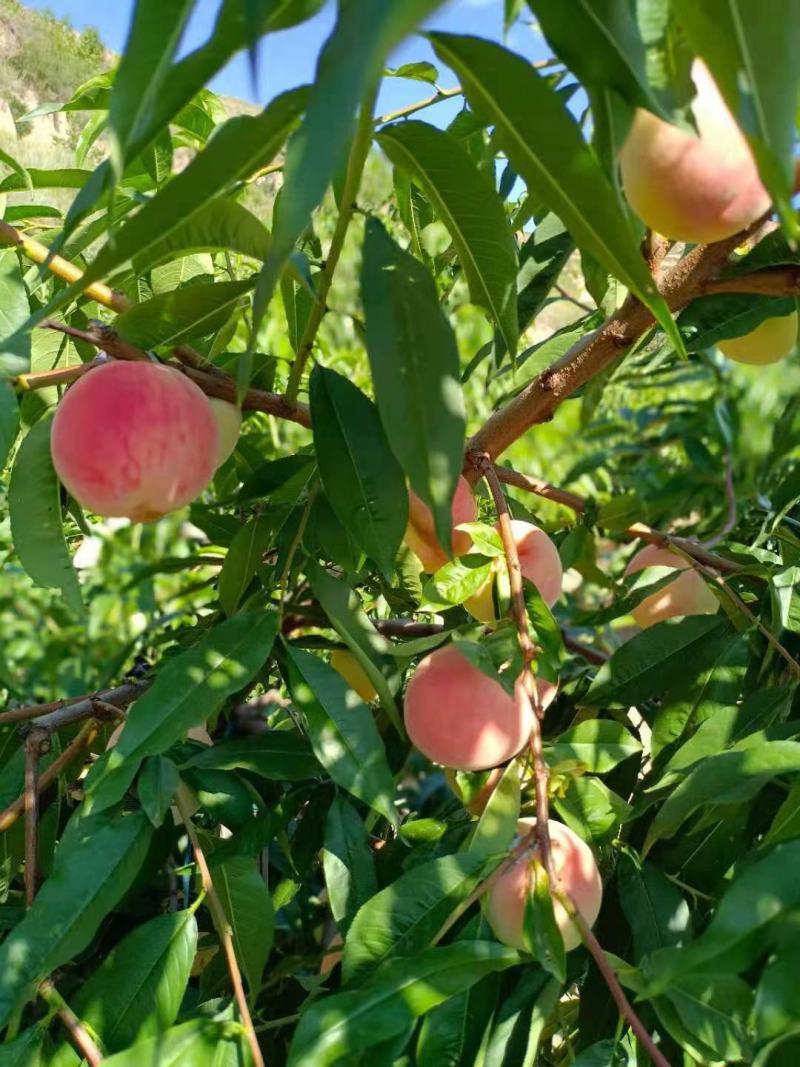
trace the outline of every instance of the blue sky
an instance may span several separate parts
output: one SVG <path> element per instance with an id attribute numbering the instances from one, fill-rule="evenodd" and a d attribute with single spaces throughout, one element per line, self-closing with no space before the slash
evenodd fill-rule
<path id="1" fill-rule="evenodd" d="M 259 66 L 259 92 L 254 95 L 248 62 L 245 56 L 239 56 L 229 64 L 210 85 L 217 92 L 263 103 L 285 89 L 312 80 L 317 53 L 334 23 L 335 6 L 330 1 L 315 18 L 293 29 L 268 36 L 262 43 Z M 49 10 L 61 17 L 66 17 L 78 28 L 94 26 L 107 46 L 117 51 L 122 50 L 135 0 L 25 0 L 28 7 Z M 430 27 L 455 32 L 470 33 L 498 40 L 502 39 L 503 0 L 449 0 L 430 21 Z M 383 113 L 428 95 L 429 86 L 401 79 L 385 79 L 377 109 Z M 183 50 L 189 51 L 207 37 L 219 6 L 218 0 L 198 0 L 197 9 L 185 35 Z M 512 31 L 507 45 L 533 59 L 548 55 L 547 45 L 528 25 L 517 25 Z M 392 65 L 423 59 L 434 60 L 431 50 L 423 39 L 415 37 L 405 42 L 392 58 Z M 437 106 L 437 119 L 445 122 L 459 107 L 453 100 Z M 449 71 L 442 71 L 442 86 L 453 85 L 455 80 Z"/>

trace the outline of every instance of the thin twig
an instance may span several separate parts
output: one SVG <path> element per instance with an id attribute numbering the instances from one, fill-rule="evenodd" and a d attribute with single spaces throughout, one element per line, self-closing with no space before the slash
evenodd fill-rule
<path id="1" fill-rule="evenodd" d="M 350 152 L 335 230 L 325 260 L 325 266 L 316 277 L 316 290 L 313 304 L 300 341 L 298 345 L 296 357 L 289 375 L 285 396 L 286 402 L 292 405 L 296 402 L 304 369 L 312 351 L 319 328 L 327 308 L 327 299 L 354 210 L 364 168 L 373 136 L 373 112 L 377 89 L 377 85 L 369 91 L 362 104 L 358 124 Z"/>
<path id="2" fill-rule="evenodd" d="M 50 979 L 45 979 L 39 984 L 38 991 L 44 1000 L 55 1010 L 79 1053 L 91 1067 L 98 1067 L 103 1060 L 103 1055 L 79 1019 L 57 991 Z"/>
<path id="3" fill-rule="evenodd" d="M 407 117 L 442 101 L 462 94 L 463 90 L 460 85 L 451 88 L 438 90 L 435 94 L 406 106 L 387 113 L 375 119 L 374 126 L 380 126 Z"/>
<path id="4" fill-rule="evenodd" d="M 24 792 L 25 830 L 25 864 L 24 875 L 26 907 L 31 908 L 39 885 L 38 864 L 39 840 L 39 798 L 38 783 L 39 759 L 50 749 L 50 738 L 47 730 L 37 727 L 30 731 L 25 740 L 25 769 Z"/>
<path id="5" fill-rule="evenodd" d="M 234 949 L 231 929 L 223 907 L 215 889 L 209 867 L 190 814 L 186 799 L 179 789 L 175 799 L 175 803 L 190 840 L 213 921 L 224 950 L 231 980 L 242 1024 L 245 1029 L 255 1067 L 264 1067 L 264 1061 L 252 1020 L 244 990 L 241 973 Z"/>
<path id="6" fill-rule="evenodd" d="M 51 731 L 75 721 L 95 714 L 94 702 L 99 701 L 119 709 L 124 709 L 146 690 L 147 682 L 130 682 L 119 686 L 91 693 L 42 704 L 17 708 L 0 714 L 0 726 L 36 719 L 38 723 Z"/>
<path id="7" fill-rule="evenodd" d="M 725 452 L 725 484 L 727 507 L 728 512 L 726 521 L 717 534 L 703 542 L 704 548 L 712 548 L 721 541 L 735 528 L 737 520 L 737 504 L 733 479 L 733 465 L 730 451 Z"/>
<path id="8" fill-rule="evenodd" d="M 563 286 L 556 284 L 555 288 L 561 298 L 570 303 L 582 311 L 588 314 L 595 314 L 596 308 L 582 302 L 567 291 Z"/>

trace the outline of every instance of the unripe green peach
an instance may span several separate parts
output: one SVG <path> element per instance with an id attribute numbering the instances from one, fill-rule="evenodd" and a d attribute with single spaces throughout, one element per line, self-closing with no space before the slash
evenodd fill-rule
<path id="1" fill-rule="evenodd" d="M 650 567 L 670 567 L 680 572 L 674 580 L 639 603 L 631 612 L 637 624 L 643 629 L 669 618 L 703 614 L 714 614 L 719 609 L 718 601 L 698 573 L 690 566 L 686 560 L 670 549 L 649 545 L 634 555 L 625 569 L 625 575 L 632 575 Z"/>
<path id="2" fill-rule="evenodd" d="M 217 397 L 209 397 L 208 400 L 217 423 L 218 435 L 218 441 L 217 468 L 225 462 L 233 452 L 238 441 L 242 419 L 241 409 L 236 405 Z"/>
<path id="3" fill-rule="evenodd" d="M 335 649 L 331 655 L 330 664 L 347 683 L 366 703 L 370 703 L 377 698 L 377 692 L 362 666 L 351 652 L 343 649 Z"/>
<path id="4" fill-rule="evenodd" d="M 551 820 L 548 824 L 553 872 L 558 883 L 564 889 L 587 924 L 591 927 L 597 919 L 602 901 L 602 882 L 592 850 L 581 838 L 565 825 Z M 539 857 L 538 847 L 534 853 L 519 860 L 500 875 L 489 891 L 486 902 L 486 917 L 499 940 L 512 947 L 522 949 L 528 948 L 524 934 L 524 925 L 526 902 L 533 889 L 533 859 Z M 561 933 L 567 952 L 582 943 L 580 934 L 561 902 L 554 898 L 553 903 L 555 921 Z M 535 825 L 535 818 L 523 818 L 518 824 L 518 833 L 522 836 L 528 835 Z"/>
<path id="5" fill-rule="evenodd" d="M 174 369 L 148 361 L 126 362 L 111 362 L 92 370 L 75 381 L 59 404 L 52 425 L 51 450 L 54 467 L 62 483 L 78 502 L 96 514 L 107 517 L 125 516 L 135 521 L 151 521 L 192 501 L 212 478 L 218 454 L 218 429 L 208 400 L 196 384 Z"/>
<path id="6" fill-rule="evenodd" d="M 523 577 L 534 584 L 548 607 L 552 606 L 560 595 L 562 586 L 562 566 L 557 548 L 548 535 L 536 525 L 520 520 L 512 520 L 511 525 Z M 477 593 L 466 601 L 465 607 L 479 621 L 489 624 L 497 620 L 493 598 L 494 571 L 497 564 L 496 560 L 491 575 Z"/>
<path id="7" fill-rule="evenodd" d="M 739 363 L 755 365 L 766 365 L 778 362 L 786 358 L 794 349 L 797 341 L 798 317 L 796 310 L 787 315 L 773 317 L 765 320 L 751 332 L 741 337 L 730 338 L 720 341 L 717 346 L 726 357 Z"/>
<path id="8" fill-rule="evenodd" d="M 528 742 L 533 722 L 533 713 L 524 691 L 510 695 L 499 683 L 474 666 L 455 645 L 450 644 L 431 653 L 420 662 L 407 687 L 405 699 L 405 724 L 412 743 L 431 760 L 449 768 L 475 771 L 493 768 L 515 756 Z M 538 684 L 543 701 L 551 701 L 557 688 L 541 678 Z"/>
<path id="9" fill-rule="evenodd" d="M 664 121 L 649 111 L 638 109 L 620 155 L 623 187 L 629 203 L 645 224 L 658 233 L 672 239 L 696 243 L 718 241 L 733 235 L 759 218 L 770 207 L 770 198 L 760 179 L 756 163 L 745 137 L 728 108 L 705 64 L 699 59 L 693 63 L 692 76 L 697 92 L 691 108 L 697 128 L 697 135 Z"/>
<path id="10" fill-rule="evenodd" d="M 439 543 L 435 533 L 433 516 L 430 510 L 413 491 L 409 490 L 409 518 L 404 541 L 419 559 L 424 571 L 433 573 L 445 564 L 450 558 Z M 469 551 L 472 541 L 467 533 L 454 529 L 460 524 L 476 521 L 478 512 L 476 503 L 469 484 L 464 477 L 459 477 L 452 505 L 452 548 L 454 556 L 462 555 Z"/>

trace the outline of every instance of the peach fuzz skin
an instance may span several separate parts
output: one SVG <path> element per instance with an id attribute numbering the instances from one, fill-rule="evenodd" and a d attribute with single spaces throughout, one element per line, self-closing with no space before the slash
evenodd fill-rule
<path id="1" fill-rule="evenodd" d="M 475 771 L 493 768 L 515 756 L 528 743 L 534 715 L 524 692 L 513 697 L 497 682 L 472 665 L 453 644 L 432 652 L 421 661 L 407 687 L 405 699 L 405 724 L 412 743 L 432 761 L 453 769 Z M 540 678 L 539 691 L 545 705 L 552 700 L 557 688 Z"/>
<path id="2" fill-rule="evenodd" d="M 434 530 L 433 516 L 430 510 L 414 492 L 409 489 L 409 520 L 404 540 L 408 547 L 418 557 L 424 571 L 432 573 L 448 562 L 449 557 L 439 543 Z M 455 556 L 462 555 L 469 551 L 472 542 L 468 534 L 455 529 L 459 524 L 476 521 L 478 515 L 477 506 L 468 482 L 462 475 L 458 481 L 452 505 L 452 549 Z"/>
<path id="3" fill-rule="evenodd" d="M 81 505 L 103 517 L 126 517 L 139 522 L 153 520 L 192 501 L 210 481 L 218 459 L 218 428 L 210 406 L 201 390 L 178 371 L 149 362 L 111 362 L 87 373 L 70 388 L 56 410 L 52 429 L 51 448 L 53 463 L 61 482 Z"/>
<path id="4" fill-rule="evenodd" d="M 719 604 L 698 573 L 681 557 L 669 549 L 650 545 L 635 554 L 625 569 L 625 575 L 632 575 L 650 567 L 670 567 L 681 572 L 675 580 L 645 599 L 632 610 L 633 619 L 643 629 L 669 618 L 703 614 L 714 614 L 718 610 Z"/>
<path id="5" fill-rule="evenodd" d="M 218 449 L 216 466 L 220 467 L 232 454 L 238 441 L 242 419 L 241 409 L 237 406 L 217 397 L 208 397 L 207 399 L 215 418 L 218 432 Z"/>
<path id="6" fill-rule="evenodd" d="M 545 532 L 533 524 L 519 520 L 511 520 L 512 532 L 517 550 L 523 577 L 534 584 L 548 607 L 552 606 L 561 594 L 563 574 L 559 553 L 554 543 Z M 493 599 L 494 572 L 490 578 L 465 604 L 468 611 L 479 621 L 489 624 L 497 620 Z"/>
<path id="7" fill-rule="evenodd" d="M 760 180 L 756 164 L 744 135 L 730 112 L 705 64 L 696 59 L 691 70 L 697 93 L 691 106 L 699 136 L 664 121 L 646 110 L 638 109 L 620 155 L 623 188 L 630 205 L 648 227 L 668 238 L 695 243 L 715 242 L 731 236 L 758 219 L 770 207 L 770 198 Z"/>
<path id="8" fill-rule="evenodd" d="M 602 901 L 602 882 L 592 850 L 581 838 L 565 825 L 551 820 L 548 824 L 554 873 L 587 924 L 591 927 L 597 919 Z M 486 917 L 499 940 L 513 948 L 528 949 L 524 936 L 524 922 L 526 901 L 532 890 L 532 859 L 538 855 L 534 852 L 533 857 L 529 856 L 518 861 L 499 877 L 490 890 L 486 902 Z M 559 901 L 554 899 L 553 904 L 555 919 L 564 941 L 565 949 L 569 951 L 581 943 L 580 933 Z M 520 836 L 527 835 L 535 825 L 535 818 L 526 818 L 519 821 L 517 829 Z"/>
<path id="9" fill-rule="evenodd" d="M 767 365 L 779 362 L 787 357 L 794 349 L 797 341 L 798 325 L 798 313 L 794 311 L 788 315 L 772 317 L 765 320 L 751 332 L 743 336 L 725 339 L 719 342 L 717 346 L 726 358 L 742 364 L 757 365 Z"/>

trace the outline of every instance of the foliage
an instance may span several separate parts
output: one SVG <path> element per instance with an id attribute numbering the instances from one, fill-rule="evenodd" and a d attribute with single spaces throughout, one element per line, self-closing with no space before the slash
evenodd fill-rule
<path id="1" fill-rule="evenodd" d="M 473 466 L 481 521 L 470 529 L 477 550 L 428 579 L 404 544 L 410 488 L 429 505 L 441 541 L 448 538 L 450 506 L 470 436 L 562 370 L 606 319 L 651 313 L 636 336 L 503 454 L 503 465 L 582 496 L 580 508 L 507 486 L 513 517 L 537 521 L 557 543 L 567 579 L 552 614 L 532 587 L 525 591 L 542 674 L 560 686 L 541 723 L 552 813 L 593 846 L 605 884 L 597 937 L 647 1029 L 670 1064 L 789 1063 L 800 1028 L 794 967 L 800 911 L 799 534 L 800 377 L 795 360 L 767 369 L 729 364 L 713 346 L 793 307 L 796 275 L 784 291 L 693 293 L 671 314 L 641 253 L 642 228 L 619 195 L 613 139 L 638 105 L 683 123 L 689 47 L 708 57 L 753 146 L 784 227 L 719 259 L 724 279 L 797 269 L 786 177 L 795 138 L 795 76 L 785 56 L 798 5 L 774 0 L 774 24 L 733 40 L 736 1 L 699 14 L 681 0 L 582 0 L 568 19 L 562 1 L 505 2 L 506 21 L 521 33 L 535 14 L 555 57 L 539 71 L 502 44 L 435 32 L 418 63 L 388 70 L 392 48 L 437 9 L 431 0 L 344 0 L 312 85 L 280 96 L 259 113 L 230 115 L 206 85 L 231 56 L 315 15 L 320 0 L 224 1 L 209 41 L 186 56 L 178 43 L 194 4 L 138 1 L 129 45 L 115 75 L 103 72 L 97 38 L 0 0 L 19 46 L 0 83 L 9 104 L 28 82 L 83 130 L 67 160 L 33 168 L 21 141 L 0 156 L 0 203 L 7 223 L 81 267 L 83 280 L 35 265 L 34 244 L 0 252 L 0 687 L 4 711 L 100 692 L 139 685 L 114 748 L 108 706 L 95 703 L 54 731 L 42 771 L 73 741 L 87 743 L 42 792 L 37 856 L 9 811 L 24 789 L 24 741 L 15 723 L 0 718 L 0 1024 L 0 1062 L 68 1067 L 81 1062 L 41 981 L 50 978 L 111 1064 L 247 1063 L 248 1008 L 269 1065 L 375 1064 L 453 1067 L 649 1063 L 586 947 L 563 955 L 545 878 L 527 911 L 532 954 L 498 944 L 476 898 L 514 843 L 518 815 L 535 813 L 534 771 L 525 753 L 507 768 L 484 814 L 472 816 L 435 766 L 407 744 L 402 713 L 405 685 L 424 654 L 453 639 L 476 667 L 510 687 L 522 663 L 512 619 L 480 627 L 464 608 L 500 551 L 492 499 Z M 58 485 L 49 455 L 50 419 L 68 381 L 96 357 L 95 320 L 174 365 L 187 344 L 245 410 L 239 445 L 192 507 L 146 526 L 89 515 Z M 704 569 L 721 611 L 636 630 L 629 612 L 666 577 L 660 568 L 624 579 L 637 522 L 682 535 L 691 555 L 713 540 L 719 569 Z M 460 112 L 442 129 L 432 105 L 385 125 L 373 122 L 379 77 L 438 81 L 447 66 L 464 86 Z M 376 695 L 366 703 L 329 664 L 332 649 L 346 649 Z M 244 990 L 237 1000 L 225 948 L 226 927 Z M 466 802 L 485 784 L 480 774 L 457 776 Z M 45 879 L 27 912 L 25 877 L 38 870 Z M 691 249 L 673 247 L 662 271 L 687 262 Z M 89 280 L 109 283 L 119 297 L 82 291 Z M 68 324 L 73 336 L 42 328 L 46 317 Z M 770 101 L 768 123 L 752 112 L 759 99 Z M 42 389 L 37 373 L 64 372 Z"/>

